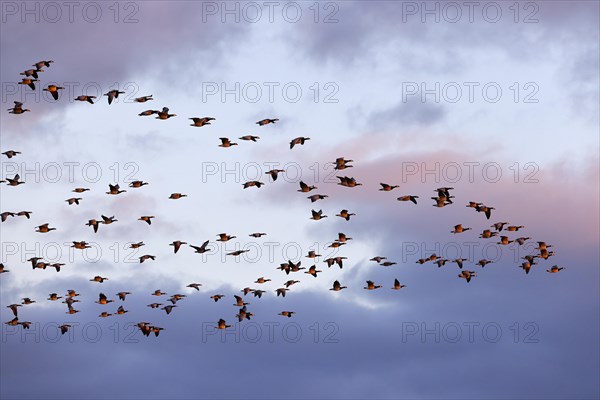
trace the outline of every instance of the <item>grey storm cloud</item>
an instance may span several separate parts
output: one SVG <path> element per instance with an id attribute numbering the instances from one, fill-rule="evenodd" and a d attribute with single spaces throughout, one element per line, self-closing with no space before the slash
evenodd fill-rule
<path id="1" fill-rule="evenodd" d="M 133 318 L 128 315 L 98 319 L 94 315 L 102 310 L 114 311 L 118 304 L 103 306 L 80 303 L 81 314 L 70 343 L 68 334 L 55 343 L 56 324 L 72 320 L 66 316 L 50 319 L 31 308 L 21 310 L 24 316 L 42 322 L 35 332 L 24 335 L 7 327 L 3 327 L 3 336 L 12 346 L 3 346 L 2 397 L 17 397 L 23 390 L 15 384 L 25 374 L 36 383 L 27 390 L 27 397 L 38 398 L 50 391 L 63 398 L 160 398 L 166 396 L 181 398 L 288 398 L 309 397 L 362 398 L 366 397 L 393 398 L 403 397 L 418 398 L 479 398 L 482 391 L 493 397 L 553 397 L 588 398 L 596 389 L 593 384 L 595 361 L 584 356 L 585 348 L 572 348 L 566 360 L 561 337 L 572 334 L 578 321 L 593 311 L 590 306 L 571 302 L 564 296 L 548 300 L 552 290 L 549 286 L 533 301 L 528 295 L 508 296 L 492 311 L 465 303 L 459 293 L 470 291 L 483 302 L 490 302 L 492 296 L 483 288 L 460 282 L 437 287 L 435 297 L 416 290 L 380 295 L 395 296 L 420 305 L 399 310 L 392 308 L 384 310 L 388 315 L 385 325 L 371 310 L 332 306 L 326 295 L 290 298 L 298 314 L 290 320 L 276 315 L 284 306 L 263 298 L 247 306 L 258 316 L 237 326 L 227 335 L 211 330 L 218 317 L 232 322 L 236 308 L 230 305 L 229 296 L 214 304 L 205 293 L 192 292 L 168 317 L 162 310 L 148 310 Z M 166 328 L 159 337 L 146 338 L 127 325 L 143 319 Z M 579 371 L 576 388 L 562 384 L 561 372 L 571 368 Z M 143 294 L 134 292 L 123 304 L 126 309 L 133 310 L 144 307 Z M 597 328 L 578 332 L 580 342 L 589 343 L 597 338 Z M 16 368 L 8 363 L 24 351 L 28 353 L 28 366 Z M 511 381 L 510 388 L 489 377 L 500 373 Z M 529 360 L 540 357 L 549 361 L 532 369 Z M 560 300 L 578 309 L 555 309 Z M 547 324 L 558 316 L 564 321 L 558 328 Z M 543 385 L 532 385 L 531 381 L 545 381 L 548 375 L 555 377 Z M 439 309 L 440 301 L 452 305 L 451 309 Z M 519 322 L 519 337 L 515 340 L 514 323 Z M 308 377 L 312 384 L 298 385 L 298 381 Z M 100 391 L 90 387 L 112 382 Z M 235 385 L 229 384 L 230 374 L 235 374 Z M 70 370 L 65 381 L 63 368 Z M 471 384 L 463 385 L 465 374 Z M 554 363 L 562 359 L 560 368 Z"/>
<path id="2" fill-rule="evenodd" d="M 54 102 L 47 93 L 40 90 L 51 82 L 67 87 L 62 95 L 79 96 L 86 87 L 89 95 L 95 93 L 98 87 L 101 91 L 96 101 L 106 103 L 106 96 L 101 95 L 112 89 L 134 91 L 139 95 L 149 94 L 141 78 L 149 73 L 160 75 L 167 81 L 183 78 L 188 79 L 218 64 L 225 54 L 221 51 L 222 43 L 231 40 L 241 40 L 248 25 L 238 24 L 224 24 L 215 18 L 202 23 L 197 22 L 202 9 L 202 3 L 186 2 L 174 2 L 167 5 L 154 2 L 131 2 L 137 9 L 121 10 L 123 19 L 131 12 L 136 11 L 131 23 L 114 22 L 114 12 L 108 3 L 98 3 L 104 18 L 95 24 L 76 13 L 73 22 L 69 22 L 67 11 L 57 22 L 44 16 L 43 2 L 14 3 L 18 10 L 17 15 L 6 15 L 1 27 L 2 58 L 11 60 L 9 65 L 3 66 L 0 76 L 2 83 L 3 104 L 10 106 L 13 100 L 24 101 L 30 109 L 36 109 L 36 115 L 40 115 L 41 108 L 45 110 Z M 56 62 L 41 73 L 35 94 L 23 85 L 17 85 L 21 78 L 19 74 L 41 59 L 48 59 Z M 33 15 L 23 23 L 21 19 L 21 7 L 35 7 L 39 7 L 41 16 L 38 23 L 31 23 Z M 3 118 L 4 129 L 8 132 L 19 127 L 19 121 Z M 197 64 L 187 61 L 196 58 L 210 59 L 210 63 Z M 19 41 L 8 40 L 14 31 L 19 32 Z M 59 72 L 55 66 L 61 64 Z M 119 7 L 124 7 L 124 3 L 119 3 Z M 54 109 L 54 114 L 61 113 Z"/>
<path id="3" fill-rule="evenodd" d="M 448 47 L 455 51 L 466 48 L 471 49 L 494 47 L 518 56 L 528 58 L 539 51 L 543 52 L 553 45 L 551 41 L 542 42 L 537 39 L 541 36 L 554 37 L 573 41 L 590 34 L 597 34 L 595 16 L 598 12 L 598 4 L 593 2 L 576 2 L 558 1 L 522 4 L 518 12 L 507 3 L 470 3 L 452 3 L 398 2 L 379 1 L 373 2 L 349 1 L 334 3 L 336 7 L 326 7 L 319 24 L 308 18 L 301 21 L 305 29 L 294 30 L 294 40 L 303 47 L 307 55 L 317 61 L 348 63 L 376 56 L 377 52 L 391 43 L 406 47 L 407 55 L 419 48 L 410 45 L 435 48 L 437 52 Z M 409 59 L 402 61 L 410 63 Z M 377 29 L 372 28 L 376 23 Z"/>

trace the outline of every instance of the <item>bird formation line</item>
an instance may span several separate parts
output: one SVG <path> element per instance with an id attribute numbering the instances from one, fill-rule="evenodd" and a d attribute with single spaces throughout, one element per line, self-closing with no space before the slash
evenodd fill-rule
<path id="1" fill-rule="evenodd" d="M 291 274 L 302 272 L 317 279 L 322 271 L 314 264 L 307 268 L 302 265 L 302 261 L 295 262 L 288 260 L 275 269 L 286 274 L 287 279 L 272 292 L 277 296 L 284 298 L 300 280 L 287 278 Z M 477 238 L 486 240 L 499 236 L 497 244 L 504 245 L 514 243 L 521 246 L 532 239 L 528 237 L 511 238 L 507 232 L 517 232 L 526 227 L 519 225 L 512 225 L 508 222 L 497 222 L 481 231 Z M 439 269 L 449 262 L 456 264 L 460 271 L 458 278 L 465 279 L 467 283 L 479 275 L 477 270 L 462 269 L 469 261 L 482 270 L 493 261 L 482 259 L 475 262 L 461 257 L 451 260 L 432 254 L 428 257 L 416 260 L 417 264 L 434 263 Z M 233 306 L 238 309 L 235 317 L 240 323 L 256 315 L 246 307 L 251 304 L 243 299 L 250 294 L 259 299 L 269 291 L 256 288 L 246 287 L 240 290 L 244 297 L 235 294 Z M 546 260 L 556 254 L 548 249 L 553 245 L 537 240 L 539 254 L 523 256 L 523 263 L 519 266 L 527 275 L 539 259 Z M 46 301 L 54 302 L 63 299 L 62 303 L 66 304 L 66 315 L 79 313 L 76 303 L 81 303 L 81 294 L 71 288 L 66 294 L 50 293 Z M 19 83 L 35 90 L 44 67 L 50 68 L 53 60 L 34 63 L 35 68 L 19 73 L 25 76 Z M 5 323 L 11 326 L 19 325 L 24 329 L 29 329 L 32 322 L 19 320 L 20 308 L 37 303 L 26 296 L 19 304 L 15 303 L 7 306 L 14 318 Z M 453 187 L 442 187 L 434 190 L 433 207 L 441 208 L 454 205 Z M 186 299 L 189 295 L 176 293 L 166 299 L 172 304 L 153 302 L 146 307 L 163 311 L 168 315 L 175 312 L 178 302 Z M 209 238 L 199 245 L 179 240 L 167 244 L 173 247 L 173 254 L 177 254 L 185 244 L 194 253 L 202 254 L 212 250 Z M 120 222 L 115 216 L 100 215 L 84 224 L 97 233 L 100 227 Z M 64 263 L 46 263 L 40 256 L 28 259 L 34 271 L 53 268 L 59 273 Z M 150 322 L 139 322 L 136 326 L 145 336 L 158 335 L 165 329 Z M 142 116 L 156 115 L 155 119 L 166 120 L 176 117 L 166 106 L 159 110 L 146 110 L 137 115 Z M 490 220 L 494 207 L 470 200 L 467 207 L 485 215 L 486 220 Z M 355 189 L 364 185 L 353 177 L 339 175 L 337 185 Z M 135 312 L 120 306 L 101 312 L 97 317 L 104 318 Z M 338 248 L 348 245 L 353 238 L 340 231 L 338 237 L 327 247 Z M 353 160 L 340 157 L 333 161 L 334 169 L 339 171 L 354 167 Z M 213 117 L 190 117 L 192 127 L 205 127 L 217 120 Z M 10 218 L 22 216 L 29 220 L 33 211 L 4 212 L 0 213 L 3 224 Z M 126 196 L 128 189 L 121 189 L 119 184 L 108 183 L 107 196 Z M 323 259 L 328 269 L 335 265 L 343 270 L 345 255 Z M 400 202 L 412 202 L 413 206 L 420 204 L 420 195 L 403 193 L 395 199 Z M 43 91 L 49 92 L 55 101 L 59 101 L 64 88 L 50 83 Z M 398 264 L 384 256 L 375 256 L 369 259 L 382 267 L 391 267 Z M 35 233 L 51 234 L 59 228 L 48 222 L 35 227 Z M 24 103 L 15 101 L 13 107 L 8 110 L 10 114 L 21 115 L 32 110 L 23 108 Z M 108 307 L 117 300 L 109 298 L 104 292 L 100 292 L 95 303 Z M 380 182 L 378 191 L 386 192 L 401 191 L 400 185 Z M 18 175 L 1 181 L 9 186 L 16 187 L 26 183 Z M 336 216 L 350 222 L 359 215 L 343 208 Z M 290 149 L 305 145 L 310 138 L 302 136 L 290 140 Z M 319 188 L 300 180 L 298 192 L 305 194 Z M 140 190 L 151 183 L 136 179 L 127 186 L 133 190 Z M 309 220 L 320 221 L 328 217 L 322 210 L 312 210 Z M 114 89 L 106 93 L 108 105 L 125 92 Z M 474 229 L 459 223 L 449 232 L 453 234 L 461 234 Z M 233 234 L 219 233 L 215 241 L 223 243 L 238 238 Z M 368 279 L 363 290 L 374 291 L 385 286 Z M 307 197 L 311 204 L 329 198 L 328 194 L 312 194 Z M 266 183 L 258 181 L 251 181 L 243 183 L 243 189 L 254 188 L 260 189 Z M 74 249 L 84 250 L 91 247 L 86 240 L 72 241 Z M 156 215 L 143 215 L 136 219 L 151 227 Z M 95 284 L 103 284 L 111 279 L 98 274 L 88 279 Z M 329 290 L 338 292 L 348 288 L 336 278 Z M 239 145 L 225 137 L 221 137 L 219 147 L 228 148 Z M 68 206 L 78 206 L 85 197 L 70 197 L 65 200 Z M 215 323 L 215 329 L 226 329 L 232 327 L 223 317 Z M 265 118 L 255 123 L 260 127 L 277 123 L 279 119 Z M 81 95 L 73 100 L 95 104 L 95 96 Z M 274 169 L 265 173 L 270 176 L 273 184 L 284 170 Z M 267 277 L 261 276 L 251 283 L 262 286 L 274 281 Z M 257 142 L 261 137 L 249 134 L 239 137 L 243 142 Z M 228 295 L 216 293 L 206 297 L 207 301 L 218 302 Z M 154 95 L 136 97 L 133 103 L 144 103 L 154 100 Z M 122 290 L 114 295 L 123 303 L 132 292 Z M 157 260 L 155 255 L 145 254 L 139 257 L 139 263 Z M 165 200 L 179 200 L 188 196 L 182 193 L 171 193 Z M 389 289 L 398 291 L 406 287 L 396 278 Z M 9 159 L 22 155 L 20 151 L 8 150 L 2 153 Z M 194 282 L 185 287 L 201 293 L 202 284 Z M 158 289 L 145 294 L 157 297 L 168 296 L 165 292 Z M 297 311 L 283 310 L 277 314 L 290 319 Z M 94 189 L 78 187 L 71 191 L 81 195 Z M 561 271 L 565 268 L 554 265 L 545 271 L 553 274 Z M 314 260 L 323 256 L 311 250 L 305 257 Z M 68 322 L 57 327 L 64 334 L 72 327 Z M 238 257 L 249 250 L 236 250 L 225 255 Z M 253 232 L 248 237 L 261 238 L 268 234 L 264 232 Z M 132 243 L 129 248 L 138 249 L 146 244 L 142 241 Z M 11 272 L 0 263 L 0 274 Z"/>

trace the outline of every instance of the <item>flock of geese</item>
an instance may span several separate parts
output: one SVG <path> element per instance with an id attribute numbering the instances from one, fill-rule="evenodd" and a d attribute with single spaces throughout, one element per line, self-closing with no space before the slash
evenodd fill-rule
<path id="1" fill-rule="evenodd" d="M 497 222 L 482 231 L 479 236 L 482 240 L 499 236 L 497 244 L 504 245 L 516 243 L 520 246 L 532 239 L 528 237 L 511 238 L 507 232 L 517 232 L 525 227 L 520 225 L 512 225 L 507 222 Z M 469 282 L 477 275 L 477 271 L 462 268 L 470 260 L 461 258 L 451 260 L 432 254 L 428 257 L 417 260 L 418 264 L 432 263 L 441 268 L 448 262 L 455 263 L 461 272 L 457 276 Z M 255 288 L 246 287 L 240 290 L 243 296 L 234 295 L 234 305 L 238 310 L 235 317 L 241 322 L 254 316 L 247 308 L 248 302 L 244 302 L 244 297 L 251 293 L 255 298 L 261 298 L 268 291 Z M 169 295 L 159 289 L 149 294 L 157 298 L 166 298 L 165 302 L 156 301 L 147 305 L 151 308 L 163 310 L 169 315 L 187 295 L 179 293 Z M 520 267 L 527 275 L 539 259 L 545 260 L 554 255 L 554 251 L 547 250 L 553 245 L 537 241 L 539 254 L 524 256 Z M 75 314 L 80 311 L 75 308 L 81 295 L 75 290 L 68 290 L 66 294 L 50 293 L 46 301 L 62 301 L 67 307 L 66 314 Z M 289 259 L 276 268 L 288 275 L 302 272 L 315 278 L 322 272 L 315 264 L 306 269 L 299 260 L 296 264 Z M 53 60 L 34 63 L 35 69 L 28 69 L 20 74 L 25 76 L 19 84 L 26 85 L 34 91 L 43 67 L 50 68 Z M 13 304 L 6 306 L 12 311 L 14 318 L 5 323 L 12 326 L 19 325 L 28 330 L 32 322 L 19 320 L 19 309 L 37 302 L 28 298 L 23 298 L 21 304 Z M 434 189 L 433 206 L 440 208 L 454 204 L 451 186 Z M 208 239 L 198 246 L 184 241 L 176 240 L 169 244 L 176 255 L 185 244 L 195 253 L 203 254 L 211 250 Z M 300 181 L 298 192 L 306 194 L 311 203 L 326 199 L 329 195 L 312 193 L 317 187 Z M 51 268 L 59 272 L 65 263 L 48 263 L 39 257 L 28 258 L 33 270 Z M 101 226 L 107 226 L 119 221 L 113 216 L 100 216 L 85 223 L 96 233 Z M 466 206 L 483 215 L 489 220 L 495 208 L 480 202 L 470 201 Z M 156 119 L 165 120 L 178 116 L 170 113 L 168 106 L 158 110 L 150 109 L 137 114 L 143 116 L 156 115 Z M 148 322 L 138 322 L 137 327 L 146 337 L 153 333 L 157 336 L 165 329 Z M 33 211 L 5 211 L 0 214 L 3 224 L 10 218 L 25 216 L 29 220 Z M 302 282 L 296 279 L 289 279 L 274 291 L 277 297 L 285 297 L 291 286 Z M 338 185 L 349 188 L 355 188 L 363 185 L 353 177 L 338 176 Z M 337 238 L 327 247 L 338 248 L 348 244 L 353 239 L 340 231 Z M 351 160 L 340 157 L 333 161 L 335 170 L 341 171 L 353 167 Z M 191 117 L 192 127 L 210 126 L 214 117 Z M 121 196 L 128 191 L 117 184 L 109 184 L 106 194 L 110 196 Z M 330 268 L 336 264 L 341 270 L 347 257 L 337 256 L 322 260 Z M 52 84 L 43 89 L 51 94 L 54 100 L 58 101 L 63 87 Z M 9 113 L 18 115 L 31 111 L 20 102 L 15 101 Z M 401 202 L 411 202 L 415 205 L 419 204 L 420 196 L 413 194 L 404 194 L 396 198 Z M 104 311 L 98 315 L 102 318 L 129 313 L 122 304 L 113 312 Z M 383 256 L 375 256 L 369 260 L 385 267 L 397 264 Z M 48 222 L 35 227 L 35 232 L 47 234 L 57 229 Z M 26 183 L 17 175 L 0 181 L 10 186 L 18 186 Z M 112 90 L 104 94 L 109 105 L 125 91 Z M 310 220 L 318 221 L 328 217 L 322 210 L 312 209 Z M 101 291 L 95 303 L 103 305 L 116 302 Z M 336 216 L 348 221 L 357 214 L 343 208 Z M 290 141 L 290 150 L 297 145 L 303 145 L 311 138 L 297 137 Z M 399 185 L 380 183 L 379 191 L 388 192 L 399 189 Z M 150 183 L 136 180 L 128 184 L 130 189 L 139 190 Z M 87 241 L 73 241 L 72 248 L 84 250 L 91 247 Z M 243 183 L 243 189 L 254 187 L 259 189 L 266 183 L 259 181 L 251 181 Z M 363 289 L 372 291 L 384 287 L 369 279 Z M 217 242 L 228 242 L 237 236 L 219 232 Z M 266 172 L 274 183 L 284 170 L 274 169 Z M 461 234 L 473 228 L 457 224 L 450 233 Z M 265 118 L 255 123 L 261 127 L 278 122 L 278 119 Z M 94 104 L 95 96 L 81 95 L 74 100 Z M 65 200 L 69 206 L 79 205 L 84 197 L 71 197 Z M 329 290 L 338 292 L 347 288 L 336 279 Z M 226 148 L 237 145 L 228 138 L 222 136 L 220 147 Z M 97 274 L 88 281 L 101 284 L 110 279 Z M 142 215 L 137 219 L 151 226 L 154 215 Z M 218 329 L 225 329 L 232 326 L 222 318 L 214 325 Z M 9 150 L 1 153 L 9 159 L 21 155 L 19 151 Z M 134 98 L 135 103 L 145 103 L 154 99 L 152 95 Z M 405 287 L 397 278 L 389 288 L 398 291 Z M 252 135 L 244 135 L 239 140 L 256 142 L 261 137 Z M 139 263 L 157 259 L 154 255 L 146 254 L 139 257 Z M 124 302 L 131 291 L 122 291 L 116 294 L 120 302 Z M 259 277 L 252 283 L 259 285 L 271 282 L 271 278 Z M 167 199 L 178 200 L 188 196 L 182 193 L 172 193 Z M 92 189 L 79 187 L 71 191 L 81 196 Z M 297 312 L 283 309 L 278 315 L 290 318 Z M 236 258 L 249 250 L 237 250 L 225 254 Z M 565 268 L 555 265 L 547 269 L 547 273 L 557 273 Z M 201 283 L 190 283 L 185 287 L 200 292 Z M 473 264 L 482 268 L 493 261 L 482 259 Z M 310 250 L 305 257 L 314 260 L 322 255 Z M 209 298 L 218 303 L 226 294 L 213 294 Z M 248 235 L 254 238 L 260 238 L 268 234 L 262 232 L 255 232 Z M 72 326 L 63 323 L 59 328 L 63 335 Z M 143 241 L 130 244 L 130 248 L 137 249 L 145 245 Z M 0 274 L 11 272 L 0 263 Z"/>

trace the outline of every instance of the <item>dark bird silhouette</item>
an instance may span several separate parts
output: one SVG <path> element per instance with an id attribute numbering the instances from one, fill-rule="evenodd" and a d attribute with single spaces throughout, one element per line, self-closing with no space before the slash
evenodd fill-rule
<path id="1" fill-rule="evenodd" d="M 199 253 L 201 254 L 211 250 L 206 248 L 209 242 L 209 240 L 207 240 L 200 246 L 194 246 L 190 244 L 189 246 L 195 250 L 195 253 Z"/>
<path id="2" fill-rule="evenodd" d="M 309 192 L 312 190 L 317 189 L 317 187 L 315 186 L 310 186 L 306 184 L 302 181 L 299 182 L 300 188 L 300 189 L 296 191 L 301 192 L 305 192 L 303 193 Z"/>
<path id="3" fill-rule="evenodd" d="M 275 123 L 279 121 L 279 119 L 275 118 L 277 119 L 264 119 L 257 122 L 255 123 L 258 124 L 259 126 L 263 126 L 271 123 Z"/>
<path id="4" fill-rule="evenodd" d="M 394 284 L 392 288 L 394 290 L 399 290 L 407 286 L 405 285 L 401 285 L 397 278 L 396 280 L 395 278 L 394 283 Z"/>
<path id="5" fill-rule="evenodd" d="M 201 118 L 196 117 L 190 118 L 188 118 L 194 122 L 189 126 L 200 127 L 211 124 L 210 121 L 215 120 L 215 118 L 209 117 L 203 117 Z"/>
<path id="6" fill-rule="evenodd" d="M 419 198 L 419 196 L 413 195 L 406 195 L 397 198 L 398 201 L 410 201 L 414 203 L 415 204 L 417 204 L 417 200 L 415 199 Z"/>
<path id="7" fill-rule="evenodd" d="M 284 173 L 285 171 L 286 170 L 277 169 L 273 169 L 264 173 L 270 175 L 273 181 L 276 181 L 279 173 Z"/>
<path id="8" fill-rule="evenodd" d="M 294 149 L 292 148 L 296 145 L 303 145 L 306 143 L 304 142 L 311 139 L 307 137 L 297 137 L 290 142 L 290 149 Z"/>
<path id="9" fill-rule="evenodd" d="M 47 88 L 44 88 L 43 91 L 50 92 L 54 100 L 58 100 L 59 96 L 59 90 L 64 90 L 64 87 L 59 86 L 55 85 L 48 85 Z"/>
<path id="10" fill-rule="evenodd" d="M 87 102 L 91 104 L 94 104 L 93 98 L 94 100 L 96 97 L 97 96 L 81 95 L 77 97 L 73 100 L 78 101 Z"/>
<path id="11" fill-rule="evenodd" d="M 187 242 L 183 242 L 178 240 L 173 242 L 169 245 L 174 247 L 174 253 L 176 254 L 179 250 L 182 244 L 187 244 Z"/>
<path id="12" fill-rule="evenodd" d="M 108 96 L 108 103 L 109 105 L 112 104 L 113 100 L 118 98 L 120 94 L 124 94 L 125 93 L 124 91 L 120 91 L 115 89 L 116 90 L 112 90 L 104 94 L 104 96 Z"/>
<path id="13" fill-rule="evenodd" d="M 382 186 L 379 190 L 380 191 L 391 191 L 396 188 L 399 188 L 399 185 L 391 185 L 384 183 L 380 183 L 381 187 Z"/>
<path id="14" fill-rule="evenodd" d="M 380 285 L 374 285 L 376 284 L 372 281 L 368 280 L 367 282 L 366 280 L 367 286 L 363 288 L 367 290 L 373 290 L 383 287 Z"/>
<path id="15" fill-rule="evenodd" d="M 335 281 L 334 282 L 332 288 L 328 289 L 334 291 L 341 291 L 343 289 L 348 288 L 345 286 L 341 286 L 340 282 L 337 280 Z"/>

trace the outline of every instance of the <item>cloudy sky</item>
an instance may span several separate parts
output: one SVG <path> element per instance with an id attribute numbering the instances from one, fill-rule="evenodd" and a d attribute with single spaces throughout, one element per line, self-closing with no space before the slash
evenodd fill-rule
<path id="1" fill-rule="evenodd" d="M 25 185 L 1 187 L 0 212 L 32 211 L 31 219 L 16 215 L 1 223 L 2 263 L 10 272 L 1 275 L 0 396 L 4 398 L 149 398 L 596 398 L 600 397 L 599 210 L 599 3 L 594 1 L 486 2 L 193 2 L 0 2 L 1 151 L 21 151 L 15 158 L 1 158 L 1 179 L 19 174 Z M 497 237 L 481 240 L 478 234 L 498 221 L 525 228 L 500 235 L 529 238 L 524 245 L 498 245 Z M 254 317 L 238 324 L 233 296 L 245 287 L 267 290 L 263 297 L 244 296 Z M 527 276 L 519 266 L 524 255 L 537 254 L 536 241 L 552 244 L 555 255 L 534 265 Z M 146 304 L 169 301 L 150 295 L 155 289 L 187 295 L 169 315 Z M 464 269 L 478 272 L 468 284 L 455 264 L 415 263 L 433 253 L 448 259 L 467 258 Z M 20 84 L 22 73 L 39 60 L 54 60 L 41 74 L 34 90 Z M 81 293 L 78 313 L 70 316 L 64 303 L 46 300 L 51 292 L 63 297 L 69 288 Z M 318 277 L 275 270 L 289 260 L 322 270 Z M 28 297 L 37 302 L 19 307 L 19 320 L 32 322 L 30 329 L 4 324 L 14 317 L 8 306 Z M 453 186 L 454 204 L 433 209 L 435 188 Z M 198 246 L 209 239 L 211 251 L 201 255 L 184 245 L 176 255 L 169 244 L 176 239 Z M 67 264 L 57 274 L 53 268 L 31 270 L 30 257 Z M 144 337 L 134 325 L 143 321 L 165 328 L 159 336 Z M 84 223 L 103 214 L 119 220 L 94 232 Z M 473 200 L 495 208 L 490 219 L 464 205 Z M 138 113 L 165 108 L 177 116 L 164 121 Z M 88 187 L 79 206 L 65 203 L 75 187 Z M 353 160 L 352 168 L 336 172 L 332 163 L 338 156 Z M 51 83 L 64 87 L 57 102 L 41 89 Z M 337 249 L 328 248 L 340 231 L 354 239 Z M 189 117 L 215 117 L 211 125 L 191 128 Z M 344 174 L 363 184 L 353 189 L 335 185 Z M 274 293 L 289 279 L 299 280 L 283 299 Z M 335 256 L 347 257 L 341 270 L 322 261 Z M 386 268 L 368 259 L 380 255 L 397 263 Z M 109 106 L 105 94 L 114 88 L 125 92 Z M 120 304 L 130 312 L 99 319 L 101 311 L 114 312 Z M 115 182 L 128 191 L 117 196 L 104 194 Z M 93 247 L 85 251 L 69 248 L 73 241 L 88 241 Z M 97 96 L 95 105 L 72 100 L 82 94 Z M 419 195 L 418 205 L 395 200 L 402 195 Z M 273 168 L 286 170 L 275 183 L 265 172 Z M 290 150 L 289 142 L 300 135 L 311 140 Z M 312 222 L 311 209 L 322 210 L 329 218 Z M 457 236 L 449 232 L 459 223 L 473 229 Z M 298 193 L 300 180 L 318 188 L 309 193 Z M 221 317 L 233 326 L 221 332 L 213 329 Z M 9 114 L 15 100 L 31 112 Z M 349 288 L 337 293 L 328 290 L 336 279 Z M 335 216 L 344 208 L 355 214 L 348 222 Z M 34 232 L 44 222 L 57 229 L 48 234 Z M 243 189 L 244 181 L 264 181 L 264 187 Z M 223 136 L 239 144 L 230 148 L 217 147 Z M 379 191 L 380 181 L 400 186 L 390 192 Z M 372 292 L 362 289 L 368 279 L 383 287 Z M 215 241 L 222 231 L 237 237 L 225 243 Z M 313 204 L 305 197 L 316 193 L 330 196 Z M 115 303 L 95 305 L 101 291 Z M 136 179 L 150 183 L 140 189 L 126 187 Z M 276 124 L 257 126 L 262 118 L 279 118 Z M 140 104 L 132 99 L 151 94 L 155 100 Z M 123 303 L 114 295 L 122 290 L 132 292 Z M 57 326 L 70 323 L 72 329 L 61 337 Z M 151 225 L 137 220 L 142 215 L 156 216 Z M 555 275 L 545 272 L 554 264 L 565 268 Z M 237 139 L 244 135 L 260 136 L 256 143 Z M 189 195 L 179 200 L 167 199 L 175 191 Z M 103 283 L 89 282 L 96 274 L 110 279 Z M 225 253 L 241 249 L 249 251 L 236 258 Z M 390 291 L 396 277 L 406 288 Z M 157 257 L 140 264 L 137 257 L 147 254 Z M 194 281 L 203 284 L 199 291 L 185 287 Z M 322 255 L 314 260 L 305 257 L 311 249 Z M 292 319 L 277 315 L 282 311 L 296 311 Z M 482 259 L 494 261 L 484 268 L 475 264 Z M 128 246 L 142 240 L 146 245 L 136 250 Z M 253 283 L 260 276 L 273 280 L 264 284 Z M 248 236 L 252 232 L 267 232 L 261 239 Z M 225 294 L 216 304 L 209 296 Z"/>

